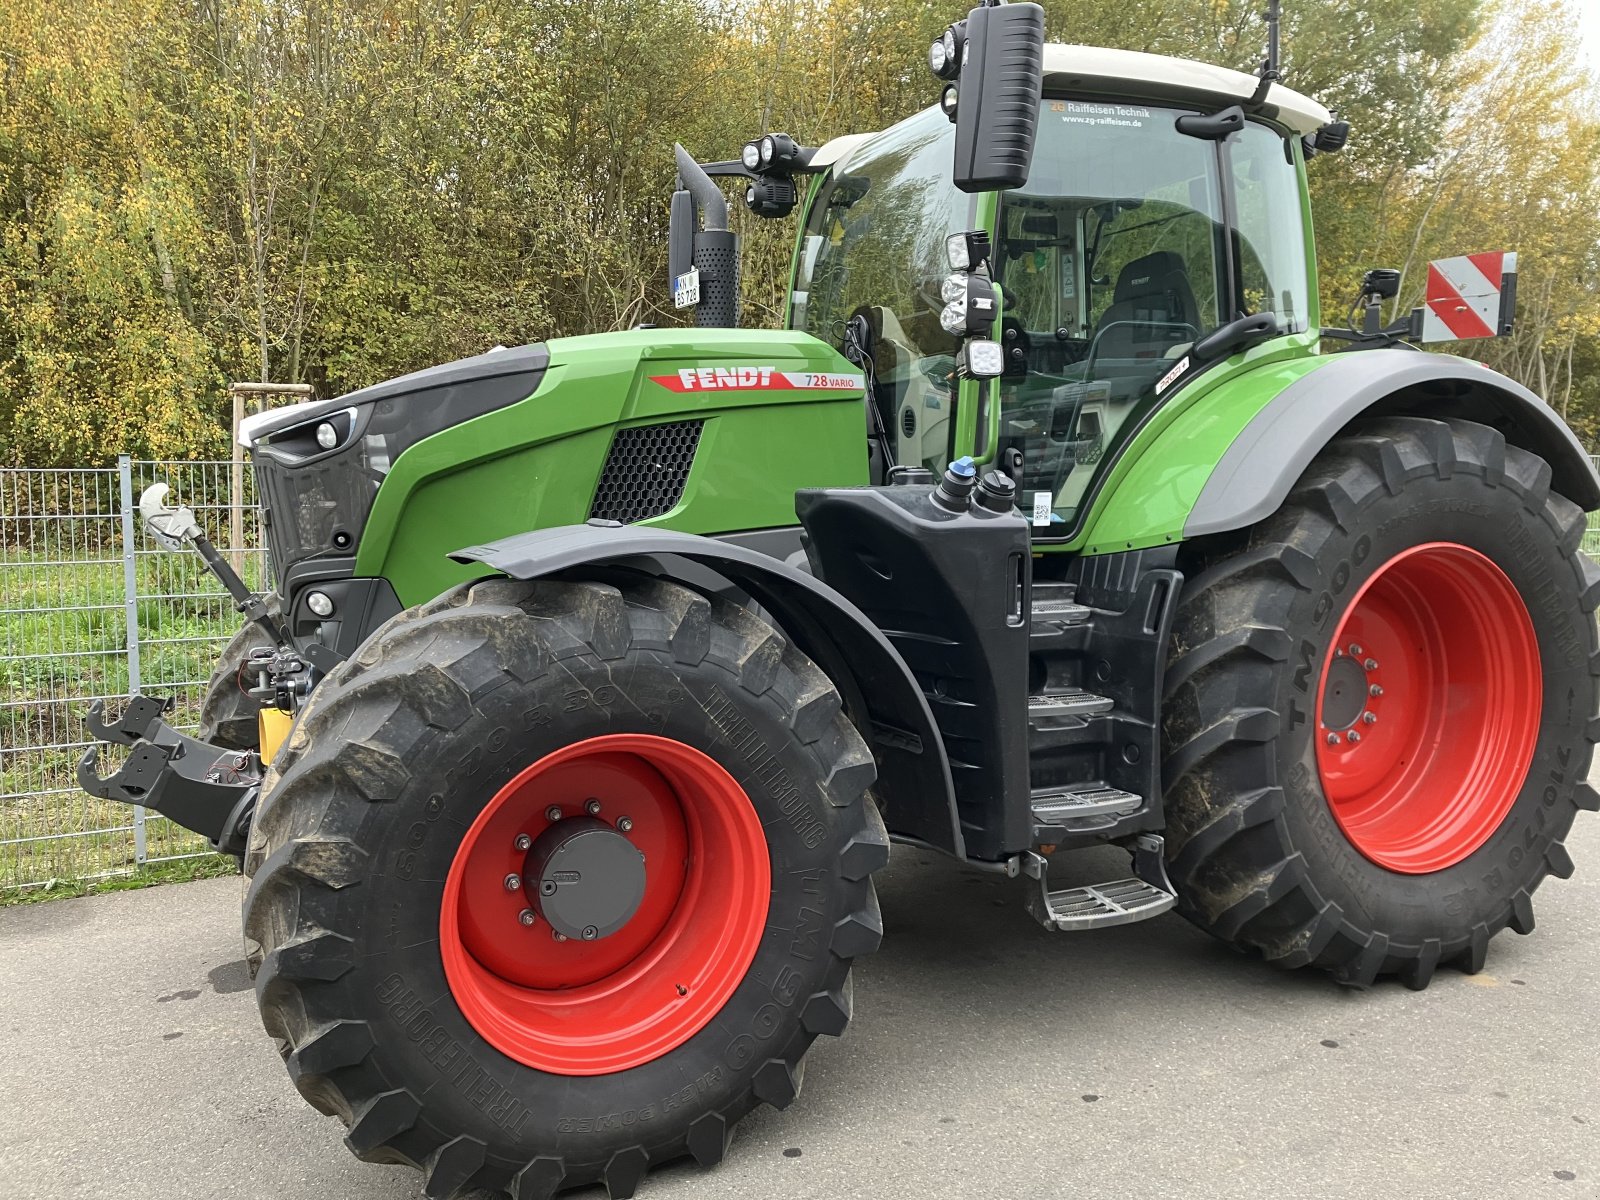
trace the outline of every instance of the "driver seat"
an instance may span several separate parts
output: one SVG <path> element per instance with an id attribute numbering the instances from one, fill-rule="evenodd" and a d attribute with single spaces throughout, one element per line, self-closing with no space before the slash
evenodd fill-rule
<path id="1" fill-rule="evenodd" d="M 1183 257 L 1174 251 L 1158 251 L 1129 262 L 1119 274 L 1112 302 L 1096 326 L 1097 358 L 1145 359 L 1163 357 L 1171 347 L 1199 336 L 1198 309 Z"/>

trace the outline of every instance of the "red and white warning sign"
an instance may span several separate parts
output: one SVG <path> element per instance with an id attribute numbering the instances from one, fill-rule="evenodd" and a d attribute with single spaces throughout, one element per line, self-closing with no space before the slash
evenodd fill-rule
<path id="1" fill-rule="evenodd" d="M 1429 265 L 1423 321 L 1422 341 L 1428 342 L 1495 337 L 1510 333 L 1514 317 L 1517 254 L 1496 252 L 1475 254 L 1436 260 Z"/>
<path id="2" fill-rule="evenodd" d="M 652 381 L 674 392 L 785 390 L 864 391 L 866 378 L 859 374 L 780 371 L 771 366 L 747 366 L 743 367 L 710 367 L 684 368 L 671 375 L 651 376 Z"/>

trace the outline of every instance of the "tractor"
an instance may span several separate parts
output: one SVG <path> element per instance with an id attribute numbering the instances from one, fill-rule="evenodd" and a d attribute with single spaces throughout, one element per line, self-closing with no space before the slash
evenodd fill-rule
<path id="1" fill-rule="evenodd" d="M 165 484 L 140 502 L 151 533 L 205 556 L 250 620 L 220 662 L 198 739 L 175 730 L 146 696 L 90 723 L 124 758 L 108 776 L 91 749 L 79 770 L 88 791 L 161 811 L 243 861 L 243 932 L 262 1019 L 300 1093 L 343 1124 L 357 1157 L 417 1167 L 430 1198 L 483 1188 L 533 1200 L 592 1183 L 628 1198 L 654 1165 L 687 1156 L 710 1168 L 753 1107 L 794 1101 L 813 1039 L 843 1034 L 852 1014 L 851 965 L 883 936 L 873 877 L 898 842 L 1007 878 L 1044 931 L 1077 934 L 1175 910 L 1219 940 L 1282 968 L 1315 968 L 1354 988 L 1389 978 L 1422 989 L 1441 965 L 1477 973 L 1496 934 L 1532 932 L 1534 890 L 1574 869 L 1562 838 L 1597 797 L 1585 782 L 1598 722 L 1600 572 L 1579 550 L 1600 482 L 1571 431 L 1529 390 L 1471 359 L 1418 351 L 1419 319 L 1381 323 L 1393 272 L 1366 275 L 1360 327 L 1322 327 L 1306 182 L 1307 162 L 1345 147 L 1349 126 L 1279 81 L 1275 2 L 1257 74 L 1147 54 L 1046 43 L 1037 5 L 981 3 L 930 47 L 939 102 L 891 127 L 810 147 L 779 131 L 754 137 L 733 160 L 703 164 L 679 147 L 667 247 L 673 301 L 694 320 L 501 349 L 355 391 L 252 415 L 239 430 L 259 481 L 275 592 L 252 595 Z M 757 216 L 799 219 L 784 328 L 738 329 L 739 251 L 722 185 L 733 179 Z M 1051 884 L 1060 857 L 1108 844 L 1128 851 L 1127 876 L 1083 886 Z"/>

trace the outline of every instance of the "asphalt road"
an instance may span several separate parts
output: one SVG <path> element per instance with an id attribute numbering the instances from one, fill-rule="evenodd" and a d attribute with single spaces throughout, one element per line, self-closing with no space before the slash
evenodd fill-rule
<path id="1" fill-rule="evenodd" d="M 1538 892 L 1534 936 L 1497 938 L 1485 973 L 1470 978 L 1445 969 L 1422 994 L 1391 983 L 1357 994 L 1312 975 L 1281 974 L 1228 952 L 1171 915 L 1126 929 L 1079 936 L 1044 932 L 1023 913 L 1019 882 L 967 874 L 926 854 L 901 850 L 880 884 L 887 934 L 882 952 L 857 967 L 855 1021 L 844 1039 L 817 1042 L 801 1099 L 783 1114 L 762 1110 L 742 1125 L 726 1163 L 709 1174 L 678 1164 L 647 1179 L 641 1198 L 1048 1197 L 1312 1197 L 1600 1197 L 1600 819 L 1586 817 L 1569 842 L 1579 873 Z M 417 1195 L 414 1172 L 358 1163 L 341 1147 L 341 1128 L 300 1101 L 259 1025 L 241 961 L 237 880 L 222 880 L 0 911 L 0 1198 L 66 1197 L 396 1200 Z"/>

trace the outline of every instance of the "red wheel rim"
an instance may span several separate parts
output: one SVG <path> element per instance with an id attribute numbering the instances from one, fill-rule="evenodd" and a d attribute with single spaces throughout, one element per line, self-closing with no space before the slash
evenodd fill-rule
<path id="1" fill-rule="evenodd" d="M 1385 562 L 1359 589 L 1340 622 L 1320 679 L 1317 708 L 1317 761 L 1324 794 L 1347 839 L 1371 861 L 1396 872 L 1423 875 L 1462 862 L 1487 841 L 1508 814 L 1527 777 L 1542 716 L 1542 677 L 1537 641 L 1526 605 L 1505 573 L 1485 555 L 1458 543 L 1434 542 L 1411 547 Z"/>
<path id="2" fill-rule="evenodd" d="M 441 956 L 452 995 L 474 1029 L 501 1052 L 530 1067 L 566 1075 L 599 1075 L 642 1065 L 685 1043 L 720 1011 L 748 970 L 765 926 L 771 883 L 768 849 L 758 814 L 740 785 L 714 760 L 684 743 L 648 734 L 617 734 L 585 740 L 542 757 L 501 788 L 467 830 L 446 879 L 440 917 Z M 539 918 L 537 888 L 507 889 L 506 877 L 524 872 L 530 853 L 518 845 L 519 834 L 535 841 L 552 826 L 552 806 L 564 820 L 591 812 L 591 801 L 599 806 L 589 821 L 627 829 L 626 840 L 643 855 L 644 892 L 623 927 L 597 940 L 558 939 L 550 920 Z M 536 913 L 533 924 L 523 924 L 523 910 Z"/>

